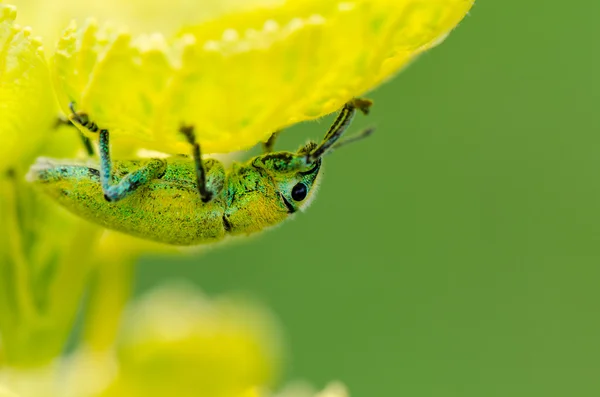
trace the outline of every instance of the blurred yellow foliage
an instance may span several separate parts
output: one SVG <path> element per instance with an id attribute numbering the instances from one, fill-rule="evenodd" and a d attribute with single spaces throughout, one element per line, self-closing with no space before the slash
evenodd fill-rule
<path id="1" fill-rule="evenodd" d="M 177 394 L 181 397 L 190 396 L 235 397 L 256 386 L 266 387 L 272 384 L 277 370 L 280 366 L 279 337 L 273 321 L 266 311 L 241 299 L 208 300 L 188 285 L 170 285 L 151 293 L 132 307 L 125 318 L 123 332 L 118 344 L 119 373 L 113 385 L 106 390 L 105 396 L 151 397 Z"/>

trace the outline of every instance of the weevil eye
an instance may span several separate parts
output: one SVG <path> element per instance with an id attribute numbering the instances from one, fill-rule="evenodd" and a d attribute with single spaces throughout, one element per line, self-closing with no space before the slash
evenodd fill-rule
<path id="1" fill-rule="evenodd" d="M 301 201 L 305 199 L 307 195 L 308 191 L 308 190 L 307 186 L 303 183 L 298 183 L 292 188 L 291 195 L 292 199 L 296 201 Z"/>

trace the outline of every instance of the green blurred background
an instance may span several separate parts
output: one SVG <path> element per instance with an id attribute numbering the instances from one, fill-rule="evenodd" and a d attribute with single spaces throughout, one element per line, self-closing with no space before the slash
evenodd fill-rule
<path id="1" fill-rule="evenodd" d="M 600 124 L 596 109 L 600 102 L 599 1 L 560 1 L 479 0 L 470 14 L 444 44 L 419 59 L 395 79 L 369 95 L 376 103 L 370 118 L 358 117 L 354 128 L 375 124 L 379 129 L 374 137 L 327 157 L 326 172 L 318 197 L 309 210 L 275 230 L 188 258 L 147 257 L 138 266 L 137 294 L 170 279 L 186 277 L 211 294 L 239 291 L 253 294 L 273 309 L 285 328 L 289 360 L 283 379 L 305 378 L 321 386 L 335 377 L 347 383 L 353 396 L 459 396 L 463 397 L 520 396 L 600 396 Z M 278 148 L 295 148 L 309 138 L 320 139 L 331 118 L 298 126 L 282 136 Z"/>

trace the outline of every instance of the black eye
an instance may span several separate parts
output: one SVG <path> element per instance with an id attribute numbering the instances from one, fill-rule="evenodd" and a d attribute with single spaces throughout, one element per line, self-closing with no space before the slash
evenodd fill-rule
<path id="1" fill-rule="evenodd" d="M 305 199 L 307 195 L 308 189 L 306 185 L 302 183 L 298 183 L 292 188 L 291 195 L 292 199 L 296 201 L 301 201 Z"/>

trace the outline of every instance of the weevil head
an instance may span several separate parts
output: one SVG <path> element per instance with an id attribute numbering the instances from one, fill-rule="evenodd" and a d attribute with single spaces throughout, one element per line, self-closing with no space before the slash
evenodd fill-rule
<path id="1" fill-rule="evenodd" d="M 338 148 L 348 143 L 363 139 L 371 134 L 375 129 L 369 128 L 355 136 L 342 141 L 336 142 L 341 134 L 328 134 L 320 144 L 310 141 L 295 153 L 287 152 L 279 152 L 269 153 L 256 157 L 252 163 L 254 167 L 264 170 L 273 180 L 278 197 L 287 209 L 288 213 L 293 213 L 307 207 L 317 190 L 323 157 Z"/>
<path id="2" fill-rule="evenodd" d="M 344 140 L 338 141 L 350 123 L 354 110 L 358 109 L 367 114 L 371 101 L 356 99 L 347 104 L 323 139 L 320 144 L 311 141 L 299 149 L 296 153 L 286 152 L 279 152 L 269 153 L 256 157 L 251 164 L 258 169 L 262 169 L 272 179 L 276 193 L 274 197 L 284 204 L 289 214 L 306 207 L 313 197 L 318 185 L 320 171 L 323 157 L 345 144 L 365 138 L 373 132 L 373 128 L 367 129 L 355 136 Z"/>
<path id="3" fill-rule="evenodd" d="M 316 142 L 309 141 L 305 146 L 301 147 L 295 155 L 295 160 L 300 164 L 298 169 L 287 175 L 282 175 L 282 178 L 274 178 L 281 194 L 288 202 L 290 207 L 296 210 L 301 210 L 307 207 L 315 196 L 317 190 L 320 182 L 322 159 L 319 158 L 313 162 L 307 162 L 307 157 L 317 146 Z"/>
<path id="4" fill-rule="evenodd" d="M 264 170 L 271 178 L 274 184 L 279 199 L 285 207 L 288 213 L 294 213 L 307 207 L 313 198 L 318 186 L 321 167 L 322 162 L 321 158 L 311 162 L 307 162 L 307 156 L 317 145 L 313 142 L 309 142 L 295 153 L 289 152 L 277 152 L 265 154 L 256 158 L 254 162 L 254 165 Z"/>

